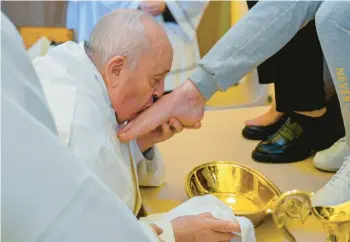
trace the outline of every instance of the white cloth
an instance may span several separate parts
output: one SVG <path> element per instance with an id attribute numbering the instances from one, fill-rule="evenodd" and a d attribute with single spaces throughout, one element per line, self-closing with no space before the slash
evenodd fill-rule
<path id="1" fill-rule="evenodd" d="M 83 43 L 67 42 L 50 50 L 45 56 L 35 59 L 33 63 L 42 85 L 56 124 L 59 135 L 64 143 L 73 150 L 74 154 L 80 159 L 117 195 L 133 210 L 137 199 L 141 200 L 138 185 L 135 186 L 131 170 L 133 164 L 138 173 L 138 184 L 146 186 L 158 186 L 163 183 L 164 173 L 164 166 L 159 153 L 156 149 L 153 161 L 145 160 L 135 141 L 130 141 L 132 156 L 134 163 L 130 161 L 129 144 L 120 142 L 117 136 L 118 125 L 115 116 L 115 112 L 112 107 L 104 81 L 99 72 L 85 52 Z"/>
<path id="2" fill-rule="evenodd" d="M 235 233 L 239 236 L 231 240 L 231 242 L 256 242 L 255 233 L 254 227 L 250 220 L 244 217 L 236 217 L 232 211 L 232 209 L 215 197 L 211 195 L 207 195 L 203 196 L 195 197 L 183 203 L 177 207 L 164 214 L 160 214 L 152 215 L 146 218 L 150 222 L 157 224 L 160 222 L 169 222 L 175 218 L 186 215 L 196 215 L 204 213 L 209 212 L 215 217 L 220 219 L 229 221 L 234 222 L 239 224 L 241 228 L 241 233 Z M 171 237 L 167 237 L 167 234 L 161 234 L 161 239 L 165 241 L 171 241 Z"/>
<path id="3" fill-rule="evenodd" d="M 20 242 L 26 241 L 49 242 L 63 241 L 68 242 L 93 242 L 97 241 L 110 242 L 119 242 L 159 241 L 153 230 L 146 223 L 137 221 L 126 205 L 98 180 L 81 162 L 77 161 L 71 152 L 60 142 L 42 90 L 37 76 L 25 51 L 23 43 L 16 29 L 6 16 L 1 13 L 1 39 L 2 43 L 1 62 L 1 85 L 2 145 L 1 149 L 2 155 L 2 232 L 1 237 L 3 241 Z"/>
<path id="4" fill-rule="evenodd" d="M 197 36 L 197 29 L 209 1 L 176 1 L 170 0 L 165 3 L 177 22 L 164 22 L 162 15 L 156 17 L 156 19 L 164 28 L 171 42 L 174 52 L 173 62 L 171 71 L 167 76 L 165 80 L 165 90 L 170 91 L 174 89 L 186 80 L 190 75 L 197 65 L 196 63 L 200 58 Z M 91 33 L 94 27 L 101 17 L 117 9 L 124 8 L 138 9 L 140 1 L 69 1 L 67 13 L 67 28 L 75 30 L 77 41 L 88 40 Z"/>

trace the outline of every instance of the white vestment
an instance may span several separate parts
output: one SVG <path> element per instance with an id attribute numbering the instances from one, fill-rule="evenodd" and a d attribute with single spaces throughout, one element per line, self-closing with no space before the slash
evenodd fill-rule
<path id="1" fill-rule="evenodd" d="M 117 195 L 136 213 L 140 210 L 141 200 L 138 185 L 149 186 L 158 186 L 163 183 L 164 173 L 164 167 L 161 157 L 156 148 L 154 148 L 155 154 L 153 160 L 148 160 L 144 158 L 136 142 L 121 143 L 117 137 L 118 125 L 103 78 L 95 66 L 86 54 L 83 43 L 67 42 L 50 50 L 45 56 L 34 59 L 33 63 L 42 85 L 56 124 L 59 135 L 64 143 L 73 150 L 74 154 L 80 159 Z"/>
<path id="2" fill-rule="evenodd" d="M 177 22 L 165 22 L 162 15 L 156 16 L 156 20 L 163 26 L 171 42 L 174 52 L 173 62 L 171 71 L 167 76 L 165 80 L 165 91 L 170 91 L 174 89 L 186 80 L 195 68 L 200 57 L 197 36 L 197 29 L 205 9 L 209 1 L 176 1 L 170 0 L 165 2 L 169 10 Z M 77 41 L 87 41 L 94 27 L 101 17 L 117 9 L 124 8 L 131 8 L 135 9 L 139 7 L 141 1 L 70 1 L 68 5 L 67 20 L 67 28 L 75 30 Z"/>
<path id="3" fill-rule="evenodd" d="M 22 40 L 12 23 L 1 13 L 1 85 L 2 145 L 1 149 L 2 155 L 2 216 L 1 220 L 2 226 L 1 237 L 3 241 L 20 242 L 62 242 L 119 242 L 160 241 L 149 225 L 143 222 L 137 221 L 124 202 L 108 189 L 83 163 L 78 161 L 67 147 L 58 138 L 54 122 L 52 118 L 37 76 L 25 51 Z"/>

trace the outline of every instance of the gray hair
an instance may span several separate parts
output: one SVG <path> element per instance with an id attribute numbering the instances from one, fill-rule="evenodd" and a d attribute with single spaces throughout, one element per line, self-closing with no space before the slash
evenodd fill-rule
<path id="1" fill-rule="evenodd" d="M 148 19 L 153 20 L 152 16 L 140 10 L 126 9 L 119 9 L 101 18 L 91 33 L 86 52 L 93 60 L 98 65 L 103 65 L 116 55 L 126 56 L 129 64 L 134 68 L 143 50 L 148 47 L 149 43 L 144 30 L 145 29 L 143 20 Z"/>

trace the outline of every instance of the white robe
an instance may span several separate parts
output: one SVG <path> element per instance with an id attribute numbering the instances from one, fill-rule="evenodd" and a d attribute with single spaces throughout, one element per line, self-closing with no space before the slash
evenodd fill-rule
<path id="1" fill-rule="evenodd" d="M 171 71 L 167 76 L 165 80 L 165 91 L 170 91 L 174 89 L 186 80 L 191 74 L 197 65 L 196 63 L 200 58 L 197 36 L 197 29 L 205 9 L 209 1 L 176 1 L 170 0 L 165 3 L 176 20 L 176 23 L 170 22 L 164 22 L 162 15 L 156 17 L 156 19 L 164 28 L 172 44 L 174 51 L 173 63 Z M 75 30 L 77 41 L 88 40 L 93 28 L 101 17 L 117 9 L 124 8 L 131 8 L 135 9 L 139 7 L 139 1 L 70 1 L 68 5 L 67 18 L 67 28 Z"/>
<path id="2" fill-rule="evenodd" d="M 1 85 L 2 145 L 1 149 L 2 155 L 2 216 L 1 220 L 2 226 L 1 237 L 3 241 L 20 242 L 56 242 L 60 241 L 71 242 L 117 242 L 159 241 L 153 230 L 145 223 L 137 221 L 126 205 L 105 186 L 87 169 L 83 163 L 76 160 L 72 153 L 66 146 L 62 144 L 57 136 L 57 132 L 37 76 L 25 51 L 23 43 L 15 27 L 5 16 L 1 13 L 1 35 L 2 39 L 1 66 Z"/>
<path id="3" fill-rule="evenodd" d="M 102 77 L 97 69 L 86 54 L 83 43 L 67 42 L 52 49 L 45 56 L 34 59 L 33 63 L 42 85 L 58 130 L 58 134 L 66 145 L 71 148 L 75 155 L 80 159 L 117 195 L 136 213 L 140 209 L 141 201 L 138 185 L 149 186 L 158 186 L 163 183 L 164 175 L 164 165 L 158 150 L 154 148 L 155 154 L 153 160 L 145 160 L 135 140 L 128 143 L 121 143 L 117 137 L 118 125 L 108 94 L 105 84 Z M 133 176 L 133 172 L 137 170 L 137 176 Z"/>

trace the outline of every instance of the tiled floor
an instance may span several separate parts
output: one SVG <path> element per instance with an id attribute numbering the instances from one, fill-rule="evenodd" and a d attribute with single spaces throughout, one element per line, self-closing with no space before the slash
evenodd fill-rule
<path id="1" fill-rule="evenodd" d="M 238 162 L 256 169 L 273 181 L 283 192 L 288 190 L 297 189 L 305 191 L 315 191 L 320 188 L 331 178 L 332 174 L 319 171 L 313 167 L 311 158 L 300 162 L 289 164 L 265 164 L 254 162 L 251 157 L 251 152 L 257 144 L 257 142 L 246 140 L 242 138 L 241 133 L 245 120 L 260 114 L 265 111 L 267 107 L 236 109 L 206 112 L 201 129 L 194 131 L 185 131 L 166 142 L 159 145 L 159 147 L 164 159 L 167 172 L 165 184 L 161 188 L 151 189 L 143 189 L 143 193 L 144 203 L 148 211 L 152 213 L 165 212 L 171 208 L 179 204 L 187 199 L 184 189 L 184 182 L 186 174 L 195 166 L 203 163 L 215 160 L 225 160 Z M 321 242 L 325 241 L 325 234 L 319 222 L 309 218 L 303 226 L 300 222 L 293 221 L 290 226 L 296 237 L 298 242 Z M 265 223 L 256 229 L 256 233 L 258 242 L 277 242 L 286 241 L 281 234 L 274 226 L 271 220 L 267 220 Z"/>

